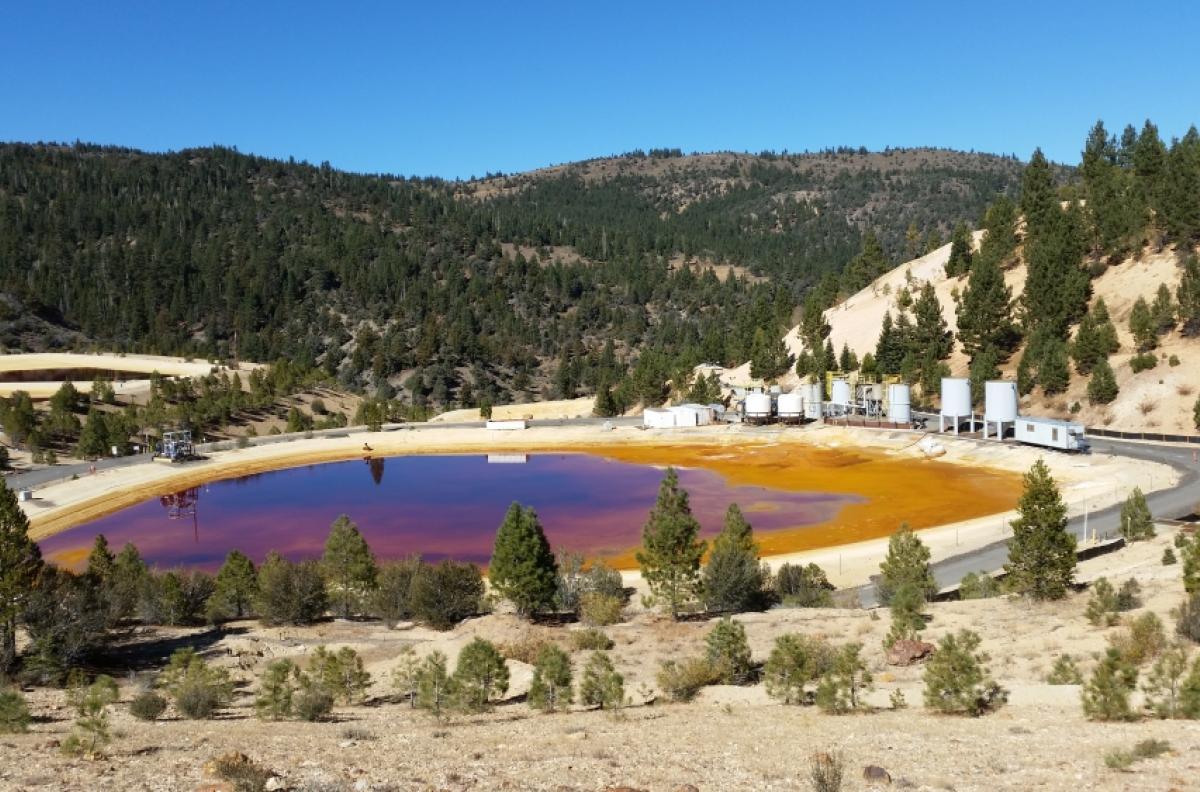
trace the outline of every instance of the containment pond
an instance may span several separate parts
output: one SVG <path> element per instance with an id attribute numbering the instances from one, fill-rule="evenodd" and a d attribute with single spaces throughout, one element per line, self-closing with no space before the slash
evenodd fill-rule
<path id="1" fill-rule="evenodd" d="M 675 464 L 705 536 L 717 533 L 728 505 L 736 502 L 754 526 L 766 555 L 887 535 L 905 518 L 917 527 L 966 518 L 1010 508 L 1017 494 L 1006 474 L 974 472 L 939 463 L 909 462 L 910 485 L 898 488 L 887 477 L 903 472 L 900 461 L 851 454 L 791 449 L 787 456 L 767 447 L 733 453 L 727 448 L 686 448 L 645 447 L 580 453 L 516 453 L 376 458 L 317 464 L 223 480 L 155 497 L 43 539 L 40 544 L 48 560 L 79 569 L 96 535 L 103 532 L 114 549 L 132 541 L 150 564 L 216 569 L 230 549 L 239 549 L 258 562 L 272 549 L 294 560 L 319 556 L 331 522 L 343 513 L 356 522 L 381 561 L 418 554 L 428 559 L 450 558 L 485 563 L 490 557 L 495 531 L 512 501 L 536 509 L 553 548 L 609 558 L 628 567 L 667 464 Z M 920 508 L 903 494 L 912 487 L 927 488 L 935 484 L 960 488 L 949 513 L 943 496 L 937 509 Z"/>

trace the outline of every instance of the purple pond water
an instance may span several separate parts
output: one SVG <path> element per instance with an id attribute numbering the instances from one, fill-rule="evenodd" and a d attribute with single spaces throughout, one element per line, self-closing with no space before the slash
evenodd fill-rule
<path id="1" fill-rule="evenodd" d="M 536 509 L 554 550 L 573 550 L 592 556 L 614 556 L 636 546 L 664 472 L 655 466 L 621 462 L 585 454 L 535 454 L 502 456 L 406 456 L 322 464 L 215 482 L 176 495 L 151 499 L 43 540 L 40 547 L 49 559 L 78 569 L 97 534 L 105 534 L 114 550 L 132 541 L 151 565 L 217 569 L 229 550 L 240 549 L 257 562 L 273 549 L 292 559 L 319 557 L 331 522 L 343 512 L 357 523 L 379 560 L 398 559 L 415 553 L 434 560 L 446 557 L 485 564 L 490 557 L 495 531 L 513 500 Z M 831 519 L 843 506 L 862 499 L 839 494 L 788 492 L 753 486 L 730 486 L 721 475 L 702 469 L 681 469 L 678 474 L 706 536 L 718 532 L 727 506 L 736 501 L 759 532 L 798 527 Z"/>

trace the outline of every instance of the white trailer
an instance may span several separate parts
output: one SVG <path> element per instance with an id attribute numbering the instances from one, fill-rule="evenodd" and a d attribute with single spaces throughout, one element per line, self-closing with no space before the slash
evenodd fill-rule
<path id="1" fill-rule="evenodd" d="M 1015 428 L 1015 440 L 1022 443 L 1059 450 L 1077 452 L 1087 452 L 1090 448 L 1083 425 L 1079 423 L 1039 417 L 1021 416 L 1016 419 Z"/>
<path id="2" fill-rule="evenodd" d="M 523 419 L 511 419 L 509 420 L 488 420 L 485 425 L 487 429 L 492 430 L 512 431 L 513 430 L 523 430 L 527 428 L 527 422 Z"/>
<path id="3" fill-rule="evenodd" d="M 675 426 L 675 416 L 669 409 L 655 408 L 646 408 L 643 413 L 643 426 L 646 428 L 671 428 Z"/>

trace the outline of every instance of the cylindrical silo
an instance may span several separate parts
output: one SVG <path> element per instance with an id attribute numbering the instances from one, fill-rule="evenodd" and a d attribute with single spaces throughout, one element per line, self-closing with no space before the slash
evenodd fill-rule
<path id="1" fill-rule="evenodd" d="M 804 414 L 806 419 L 813 420 L 819 420 L 822 416 L 823 388 L 820 382 L 813 382 L 803 385 L 804 409 Z"/>
<path id="2" fill-rule="evenodd" d="M 894 423 L 911 423 L 911 393 L 909 384 L 900 384 L 892 384 L 888 386 L 888 419 Z"/>
<path id="3" fill-rule="evenodd" d="M 1019 400 L 1017 383 L 1012 381 L 987 381 L 985 385 L 984 438 L 989 437 L 990 424 L 996 424 L 997 439 L 1003 439 L 1005 424 L 1014 424 L 1018 415 L 1018 404 Z"/>
<path id="4" fill-rule="evenodd" d="M 802 395 L 799 390 L 788 393 L 783 393 L 778 396 L 777 401 L 777 414 L 781 421 L 799 422 L 803 415 L 803 402 Z"/>
<path id="5" fill-rule="evenodd" d="M 833 379 L 831 386 L 831 396 L 830 401 L 834 411 L 839 414 L 846 414 L 850 409 L 852 405 L 852 393 L 850 383 L 844 379 Z"/>
<path id="6" fill-rule="evenodd" d="M 769 394 L 758 392 L 753 392 L 746 395 L 744 403 L 744 410 L 746 419 L 750 421 L 759 422 L 765 422 L 770 419 L 772 412 L 772 400 Z"/>
<path id="7" fill-rule="evenodd" d="M 969 379 L 963 378 L 955 378 L 947 377 L 942 379 L 941 394 L 942 405 L 940 415 L 940 430 L 944 431 L 946 419 L 950 421 L 957 435 L 960 419 L 965 417 L 973 419 L 973 413 Z"/>

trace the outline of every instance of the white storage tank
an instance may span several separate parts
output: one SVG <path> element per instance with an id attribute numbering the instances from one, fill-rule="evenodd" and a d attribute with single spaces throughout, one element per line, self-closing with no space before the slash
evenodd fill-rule
<path id="1" fill-rule="evenodd" d="M 780 394 L 777 399 L 777 411 L 778 417 L 782 420 L 799 422 L 804 414 L 802 393 L 799 390 L 788 393 Z"/>
<path id="2" fill-rule="evenodd" d="M 831 396 L 830 401 L 834 411 L 838 414 L 846 414 L 852 405 L 852 395 L 850 383 L 844 379 L 833 379 L 831 387 Z"/>
<path id="3" fill-rule="evenodd" d="M 911 393 L 910 386 L 906 384 L 889 384 L 888 389 L 888 419 L 894 423 L 911 423 Z"/>
<path id="4" fill-rule="evenodd" d="M 747 393 L 744 403 L 744 412 L 745 416 L 748 420 L 760 422 L 765 422 L 770 419 L 772 412 L 772 400 L 770 394 L 759 392 Z"/>
<path id="5" fill-rule="evenodd" d="M 1012 381 L 986 381 L 985 386 L 985 400 L 983 438 L 988 439 L 990 426 L 995 423 L 997 439 L 1003 439 L 1005 424 L 1013 425 L 1018 417 L 1018 406 L 1019 400 L 1017 383 Z"/>
<path id="6" fill-rule="evenodd" d="M 823 388 L 819 382 L 814 382 L 803 385 L 804 412 L 805 418 L 811 420 L 819 420 L 822 416 Z"/>
<path id="7" fill-rule="evenodd" d="M 973 425 L 973 412 L 969 380 L 965 378 L 957 378 L 947 377 L 942 379 L 941 386 L 941 395 L 942 405 L 940 415 L 940 430 L 945 431 L 946 418 L 950 420 L 956 435 L 958 432 L 960 420 L 965 417 L 970 418 Z"/>

